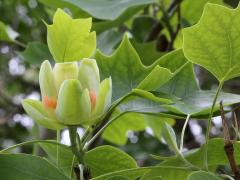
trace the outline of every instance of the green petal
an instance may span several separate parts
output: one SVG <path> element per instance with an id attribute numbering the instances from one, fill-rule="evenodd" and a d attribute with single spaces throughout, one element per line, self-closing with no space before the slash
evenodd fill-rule
<path id="1" fill-rule="evenodd" d="M 97 100 L 93 113 L 93 119 L 97 119 L 98 118 L 108 109 L 111 104 L 112 92 L 112 82 L 111 77 L 102 81 L 99 88 L 99 93 L 97 99 Z"/>
<path id="2" fill-rule="evenodd" d="M 65 80 L 62 84 L 59 92 L 57 105 L 56 110 L 56 114 L 58 118 L 63 124 L 70 125 L 76 125 L 81 123 L 81 110 L 80 112 L 81 105 L 81 101 L 82 91 L 80 86 L 80 82 L 76 79 L 72 79 L 68 80 Z"/>
<path id="3" fill-rule="evenodd" d="M 56 100 L 57 94 L 56 89 L 54 83 L 54 79 L 51 65 L 48 60 L 45 60 L 41 65 L 40 71 L 39 74 L 39 81 L 41 92 L 42 97 L 44 97 L 46 96 L 50 98 L 55 98 Z"/>
<path id="4" fill-rule="evenodd" d="M 91 102 L 88 89 L 85 89 L 82 94 L 81 97 L 81 108 L 79 109 L 81 116 L 80 114 L 81 122 L 81 123 L 85 124 L 89 124 L 90 123 L 91 109 Z"/>
<path id="5" fill-rule="evenodd" d="M 98 93 L 98 89 L 100 84 L 100 79 L 99 70 L 96 61 L 93 59 L 86 59 L 86 58 L 82 60 L 79 69 L 79 73 L 78 77 L 80 81 L 83 88 L 83 89 L 87 88 L 88 89 L 91 91 L 96 91 L 94 92 Z"/>
<path id="6" fill-rule="evenodd" d="M 66 63 L 56 63 L 53 69 L 53 71 L 55 79 L 55 85 L 58 92 L 60 88 L 60 87 L 64 80 L 71 79 L 77 79 L 78 75 L 78 66 L 77 62 L 68 62 Z"/>
<path id="7" fill-rule="evenodd" d="M 56 130 L 64 128 L 64 125 L 63 125 L 59 123 L 55 120 L 48 117 L 47 113 L 44 108 L 41 102 L 39 101 L 28 99 L 24 99 L 22 103 L 24 109 L 30 117 L 40 125 L 41 125 L 49 129 L 51 129 Z"/>

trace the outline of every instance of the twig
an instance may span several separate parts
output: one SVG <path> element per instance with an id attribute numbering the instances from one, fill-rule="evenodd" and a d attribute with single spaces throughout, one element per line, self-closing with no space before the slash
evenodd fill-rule
<path id="1" fill-rule="evenodd" d="M 169 21 L 169 18 L 172 17 L 172 16 L 175 12 L 177 8 L 178 4 L 177 0 L 173 0 L 172 2 L 166 11 L 166 13 L 164 9 L 161 10 L 164 12 L 165 12 L 163 17 L 158 21 L 160 22 L 156 22 L 153 26 L 148 35 L 148 36 L 145 37 L 144 42 L 148 42 L 156 39 L 164 27 L 161 22 L 161 21 L 165 21 L 164 20 L 164 18 L 168 18 L 166 19 L 165 20 Z M 168 23 L 169 27 L 170 25 L 170 30 L 172 29 L 170 24 Z M 182 1 L 180 0 L 179 4 Z"/>
<path id="2" fill-rule="evenodd" d="M 240 172 L 236 163 L 234 155 L 234 148 L 233 143 L 230 138 L 229 130 L 227 124 L 223 107 L 222 101 L 221 100 L 220 105 L 221 115 L 223 128 L 224 140 L 224 149 L 228 159 L 230 165 L 233 173 L 234 173 L 234 177 L 236 180 L 240 180 Z"/>
<path id="3" fill-rule="evenodd" d="M 180 148 L 179 149 L 182 154 L 184 140 L 184 136 L 187 125 L 191 115 L 189 114 L 188 114 L 186 119 L 181 133 L 181 137 Z"/>
<path id="4" fill-rule="evenodd" d="M 178 22 L 177 25 L 176 30 L 173 34 L 172 32 L 171 39 L 171 40 L 169 44 L 168 45 L 167 51 L 168 49 L 168 51 L 173 50 L 173 44 L 181 28 L 181 0 L 175 0 L 175 1 L 177 5 L 177 18 Z"/>

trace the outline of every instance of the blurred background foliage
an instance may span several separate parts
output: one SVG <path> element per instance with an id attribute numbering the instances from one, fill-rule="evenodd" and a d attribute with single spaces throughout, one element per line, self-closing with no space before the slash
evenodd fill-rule
<path id="1" fill-rule="evenodd" d="M 38 80 L 38 74 L 39 66 L 44 59 L 52 60 L 52 57 L 47 47 L 46 40 L 46 29 L 44 22 L 51 23 L 52 16 L 57 8 L 62 8 L 75 18 L 93 17 L 93 29 L 97 34 L 97 48 L 103 53 L 109 55 L 117 48 L 122 39 L 124 33 L 127 33 L 130 38 L 132 44 L 141 58 L 143 64 L 149 65 L 167 52 L 181 47 L 182 43 L 182 36 L 181 29 L 194 24 L 199 20 L 204 6 L 208 2 L 223 4 L 234 8 L 239 4 L 238 0 L 155 0 L 78 0 L 0 0 L 0 114 L 0 149 L 5 148 L 11 145 L 32 139 L 44 139 L 55 138 L 55 133 L 37 126 L 33 122 L 24 112 L 21 103 L 22 99 L 27 98 L 40 99 Z M 149 154 L 155 154 L 168 155 L 170 151 L 160 137 L 156 139 L 153 135 L 153 130 L 145 125 L 140 125 L 126 128 L 124 132 L 128 138 L 126 145 L 120 147 L 137 159 L 139 165 L 149 165 L 154 163 L 153 159 L 149 158 Z M 187 128 L 187 134 L 185 138 L 186 143 L 185 148 L 189 149 L 199 147 L 204 141 L 204 133 L 206 125 L 204 121 L 191 120 Z M 199 67 L 195 67 L 200 86 L 204 89 L 214 89 L 216 81 L 213 76 Z M 225 87 L 227 92 L 239 93 L 239 79 L 234 79 L 227 83 Z M 221 118 L 215 118 L 211 134 L 213 136 L 221 136 Z M 174 127 L 179 137 L 184 122 L 176 120 Z M 67 144 L 69 143 L 67 139 L 68 133 L 64 130 L 62 133 L 62 142 Z M 22 152 L 32 152 L 32 146 L 16 150 Z M 109 144 L 109 142 L 99 139 L 97 144 Z M 81 128 L 78 133 L 82 133 Z"/>

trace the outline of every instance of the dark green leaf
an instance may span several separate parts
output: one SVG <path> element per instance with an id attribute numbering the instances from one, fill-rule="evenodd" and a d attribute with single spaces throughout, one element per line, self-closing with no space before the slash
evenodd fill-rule
<path id="1" fill-rule="evenodd" d="M 26 61 L 32 65 L 39 67 L 44 60 L 53 60 L 53 58 L 47 46 L 47 45 L 44 44 L 40 42 L 30 42 L 27 46 L 25 50 L 22 52 L 20 52 L 21 57 Z"/>
<path id="2" fill-rule="evenodd" d="M 0 154 L 0 169 L 1 179 L 6 180 L 14 180 L 18 179 L 31 180 L 37 180 L 56 179 L 67 180 L 69 179 L 65 176 L 55 167 L 46 160 L 40 157 L 31 155 L 23 154 Z"/>
<path id="3" fill-rule="evenodd" d="M 91 171 L 93 177 L 99 176 L 104 174 L 116 171 L 128 169 L 133 168 L 137 168 L 137 165 L 134 159 L 127 154 L 120 150 L 114 147 L 105 145 L 107 146 L 101 146 L 89 151 L 88 151 L 84 157 L 86 164 L 90 167 Z"/>
<path id="4" fill-rule="evenodd" d="M 215 91 L 205 91 L 199 90 L 201 91 L 196 91 L 188 94 L 184 97 L 180 98 L 173 97 L 172 100 L 175 102 L 171 105 L 164 105 L 162 106 L 166 108 L 173 112 L 188 115 L 188 114 L 196 116 L 201 115 L 205 115 L 209 113 L 212 105 L 212 103 L 216 93 Z M 220 94 L 215 107 L 215 110 L 218 110 L 220 101 L 223 101 L 224 106 L 228 106 L 240 102 L 240 95 L 225 93 L 220 93 Z"/>
<path id="5" fill-rule="evenodd" d="M 207 172 L 203 171 L 196 171 L 198 172 L 193 172 L 193 173 L 189 175 L 188 180 L 204 180 L 202 179 L 207 180 L 221 180 L 221 178 L 219 178 L 212 173 Z"/>
<path id="6" fill-rule="evenodd" d="M 114 50 L 116 47 L 120 42 L 123 36 L 123 34 L 119 32 L 114 29 L 110 29 L 110 30 L 105 31 L 97 36 L 97 49 L 98 49 L 103 53 L 107 55 L 111 54 Z"/>
<path id="7" fill-rule="evenodd" d="M 149 4 L 154 3 L 157 1 L 155 0 L 134 0 L 120 1 L 116 1 L 100 0 L 102 1 L 96 0 L 83 0 L 79 1 L 75 0 L 69 0 L 66 2 L 68 2 L 75 5 L 76 6 L 92 15 L 94 17 L 98 19 L 113 20 L 114 20 L 118 17 L 126 10 L 131 7 L 142 5 L 146 5 Z M 61 0 L 64 1 L 66 0 Z"/>
<path id="8" fill-rule="evenodd" d="M 65 175 L 70 177 L 72 172 L 72 168 L 75 164 L 75 159 L 73 154 L 70 148 L 63 146 L 59 146 L 55 144 L 45 143 L 39 143 L 39 144 L 43 150 L 47 153 L 49 160 L 54 163 L 54 165 L 60 169 Z"/>

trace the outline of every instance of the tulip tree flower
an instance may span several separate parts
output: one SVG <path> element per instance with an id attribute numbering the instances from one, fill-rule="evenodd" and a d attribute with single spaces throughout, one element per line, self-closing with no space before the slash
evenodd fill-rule
<path id="1" fill-rule="evenodd" d="M 71 125 L 80 125 L 82 126 L 95 124 L 99 121 L 110 105 L 112 94 L 112 85 L 111 78 L 107 78 L 100 83 L 99 69 L 95 60 L 93 59 L 83 59 L 78 66 L 77 62 L 56 63 L 53 69 L 47 60 L 42 63 L 39 75 L 39 79 L 42 101 L 26 99 L 22 103 L 25 110 L 29 116 L 39 124 L 47 128 L 56 130 Z"/>

